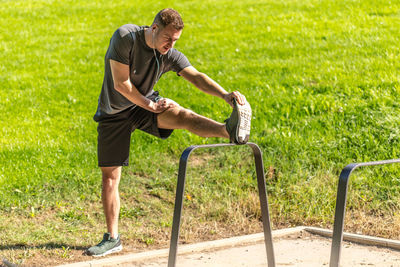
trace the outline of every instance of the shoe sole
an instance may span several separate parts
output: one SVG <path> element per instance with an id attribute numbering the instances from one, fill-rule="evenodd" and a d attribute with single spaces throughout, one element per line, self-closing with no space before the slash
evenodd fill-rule
<path id="1" fill-rule="evenodd" d="M 248 102 L 246 100 L 244 105 L 237 104 L 238 115 L 238 122 L 236 130 L 236 141 L 240 144 L 244 144 L 248 142 L 250 136 L 251 122 L 252 111 L 250 106 Z"/>
<path id="2" fill-rule="evenodd" d="M 112 253 L 114 253 L 122 251 L 122 245 L 118 245 L 120 246 L 114 248 L 107 251 L 102 254 L 93 255 L 91 256 L 98 257 L 102 257 L 108 255 Z"/>

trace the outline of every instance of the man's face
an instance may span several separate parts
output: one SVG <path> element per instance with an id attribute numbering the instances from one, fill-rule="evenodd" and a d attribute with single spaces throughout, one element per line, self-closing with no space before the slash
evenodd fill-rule
<path id="1" fill-rule="evenodd" d="M 170 24 L 162 28 L 156 26 L 154 30 L 154 45 L 157 50 L 163 55 L 167 53 L 174 46 L 175 42 L 179 39 L 182 32 L 182 30 L 177 30 Z"/>

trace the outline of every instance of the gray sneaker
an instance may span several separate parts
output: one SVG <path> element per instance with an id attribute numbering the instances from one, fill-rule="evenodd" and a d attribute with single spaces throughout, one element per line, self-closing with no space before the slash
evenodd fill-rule
<path id="1" fill-rule="evenodd" d="M 105 233 L 101 242 L 95 246 L 89 248 L 86 252 L 87 255 L 98 257 L 107 255 L 113 253 L 118 252 L 122 250 L 122 246 L 119 234 L 117 238 L 111 238 L 110 233 Z"/>
<path id="2" fill-rule="evenodd" d="M 244 106 L 237 103 L 236 99 L 233 100 L 234 107 L 230 117 L 226 121 L 225 119 L 226 124 L 226 128 L 228 132 L 230 137 L 230 142 L 238 144 L 244 144 L 248 142 L 250 135 L 251 119 L 252 113 L 251 108 L 248 102 L 246 100 Z"/>

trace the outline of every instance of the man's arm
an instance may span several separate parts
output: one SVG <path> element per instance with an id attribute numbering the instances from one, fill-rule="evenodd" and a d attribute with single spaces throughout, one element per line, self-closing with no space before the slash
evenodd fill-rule
<path id="1" fill-rule="evenodd" d="M 194 85 L 199 89 L 204 92 L 211 95 L 219 97 L 223 99 L 232 106 L 232 101 L 234 97 L 237 100 L 239 104 L 243 105 L 245 102 L 245 97 L 237 91 L 229 93 L 224 89 L 217 83 L 205 74 L 198 71 L 193 67 L 189 66 L 180 71 L 179 74 Z"/>
<path id="2" fill-rule="evenodd" d="M 155 113 L 159 113 L 164 111 L 169 108 L 171 104 L 167 101 L 163 100 L 156 103 L 145 97 L 141 94 L 135 86 L 131 83 L 129 75 L 129 65 L 123 64 L 111 59 L 110 60 L 110 64 L 114 85 L 114 89 L 116 90 L 133 103 L 147 110 Z"/>

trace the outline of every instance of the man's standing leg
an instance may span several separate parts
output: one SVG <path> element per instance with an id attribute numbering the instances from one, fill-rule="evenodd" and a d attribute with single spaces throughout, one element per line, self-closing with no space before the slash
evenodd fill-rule
<path id="1" fill-rule="evenodd" d="M 111 253 L 117 252 L 122 250 L 122 246 L 118 232 L 118 220 L 119 216 L 120 204 L 119 192 L 118 188 L 120 180 L 122 166 L 116 166 L 114 167 L 101 167 L 102 175 L 102 200 L 104 212 L 106 218 L 107 230 L 108 232 L 104 234 L 103 239 L 99 244 L 88 249 L 87 252 L 88 255 L 97 256 L 103 256 L 107 255 Z"/>
<path id="2" fill-rule="evenodd" d="M 122 246 L 118 230 L 118 224 L 120 204 L 119 192 L 118 189 L 121 176 L 122 166 L 128 165 L 129 159 L 130 138 L 132 129 L 132 124 L 128 119 L 128 114 L 122 113 L 113 118 L 109 118 L 105 121 L 100 121 L 98 125 L 98 161 L 102 174 L 102 201 L 107 227 L 107 231 L 103 236 L 102 241 L 98 244 L 89 248 L 86 253 L 93 256 L 103 256 L 115 252 L 122 251 Z"/>
<path id="3" fill-rule="evenodd" d="M 119 192 L 118 188 L 120 180 L 122 166 L 116 167 L 101 167 L 102 175 L 102 200 L 104 212 L 106 219 L 107 229 L 110 234 L 110 238 L 118 238 L 118 220 L 119 216 L 120 204 Z"/>

